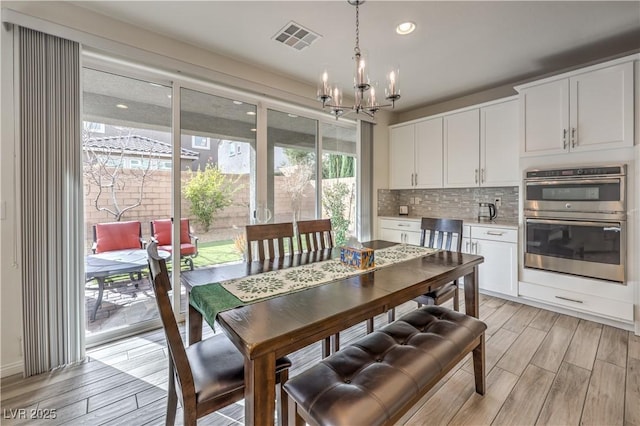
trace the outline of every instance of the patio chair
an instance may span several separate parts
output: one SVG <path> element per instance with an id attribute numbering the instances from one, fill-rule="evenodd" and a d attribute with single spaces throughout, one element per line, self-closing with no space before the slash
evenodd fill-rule
<path id="1" fill-rule="evenodd" d="M 181 219 L 180 234 L 180 258 L 184 260 L 185 264 L 189 266 L 190 270 L 194 270 L 193 260 L 198 254 L 198 237 L 192 234 L 190 230 L 190 224 L 189 219 Z M 171 253 L 172 249 L 172 225 L 173 219 L 161 219 L 159 220 L 154 220 L 150 222 L 151 230 L 151 236 L 153 241 L 157 242 L 159 250 L 164 250 Z"/>
<path id="2" fill-rule="evenodd" d="M 92 253 L 98 254 L 123 250 L 140 249 L 144 249 L 144 241 L 142 238 L 140 221 L 126 221 L 122 222 L 112 222 L 93 224 L 93 236 Z M 132 282 L 134 279 L 133 272 L 129 273 Z M 141 280 L 141 272 L 137 272 L 138 277 L 137 280 Z"/>
<path id="3" fill-rule="evenodd" d="M 198 419 L 243 399 L 245 395 L 244 358 L 232 342 L 223 332 L 192 344 L 185 348 L 168 293 L 172 288 L 165 261 L 158 255 L 158 245 L 152 241 L 147 248 L 150 276 L 167 343 L 169 358 L 169 373 L 168 394 L 165 425 L 174 425 L 178 400 L 182 407 L 182 425 L 196 426 Z M 287 425 L 288 401 L 281 387 L 288 378 L 288 371 L 292 364 L 287 357 L 275 359 L 274 383 L 278 397 L 277 407 L 279 420 L 282 425 Z"/>

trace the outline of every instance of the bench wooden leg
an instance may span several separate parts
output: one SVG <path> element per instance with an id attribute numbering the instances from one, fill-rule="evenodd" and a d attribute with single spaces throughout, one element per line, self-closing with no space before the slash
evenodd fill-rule
<path id="1" fill-rule="evenodd" d="M 472 352 L 476 392 L 481 395 L 485 394 L 485 339 L 484 332 L 480 338 L 480 342 Z"/>

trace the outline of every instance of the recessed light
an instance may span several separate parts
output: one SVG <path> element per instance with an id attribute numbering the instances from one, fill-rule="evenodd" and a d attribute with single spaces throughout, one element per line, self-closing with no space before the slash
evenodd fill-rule
<path id="1" fill-rule="evenodd" d="M 256 115 L 256 112 L 252 111 L 249 111 L 245 113 L 248 115 Z"/>
<path id="2" fill-rule="evenodd" d="M 251 130 L 250 128 L 250 131 L 255 132 L 258 130 L 256 128 L 252 128 Z"/>
<path id="3" fill-rule="evenodd" d="M 243 103 L 243 102 L 235 100 L 232 102 L 237 105 L 242 105 Z"/>
<path id="4" fill-rule="evenodd" d="M 399 24 L 396 28 L 396 30 L 397 34 L 402 35 L 406 35 L 411 33 L 415 30 L 416 26 L 416 24 L 412 22 L 408 21 L 409 22 L 404 22 Z"/>
<path id="5" fill-rule="evenodd" d="M 294 114 L 288 114 L 288 117 L 295 118 L 299 117 L 298 116 Z"/>
<path id="6" fill-rule="evenodd" d="M 128 109 L 128 106 L 124 104 L 117 104 L 116 107 L 122 109 Z"/>

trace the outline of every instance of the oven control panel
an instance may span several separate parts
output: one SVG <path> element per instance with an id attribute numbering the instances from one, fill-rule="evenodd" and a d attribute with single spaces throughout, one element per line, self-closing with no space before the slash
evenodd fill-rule
<path id="1" fill-rule="evenodd" d="M 526 178 L 551 178 L 574 177 L 610 176 L 611 175 L 622 175 L 626 174 L 625 166 L 604 166 L 602 167 L 591 167 L 579 168 L 557 169 L 531 170 L 526 172 Z"/>

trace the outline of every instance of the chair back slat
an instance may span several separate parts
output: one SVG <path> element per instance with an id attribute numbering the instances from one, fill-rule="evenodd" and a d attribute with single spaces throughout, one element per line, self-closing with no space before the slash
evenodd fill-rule
<path id="1" fill-rule="evenodd" d="M 452 240 L 457 237 L 456 245 L 453 251 L 461 252 L 462 246 L 463 220 L 452 219 L 422 218 L 421 223 L 421 227 L 422 231 L 420 244 L 424 246 L 452 251 Z M 427 231 L 429 234 L 428 243 L 425 244 Z"/>
<path id="2" fill-rule="evenodd" d="M 293 239 L 294 235 L 293 228 L 293 223 L 287 223 L 251 225 L 246 225 L 247 259 L 248 262 L 254 260 L 253 251 L 254 241 L 258 249 L 258 261 L 269 260 L 283 257 L 288 253 L 293 255 Z"/>
<path id="3" fill-rule="evenodd" d="M 158 255 L 157 243 L 153 240 L 147 247 L 148 262 L 149 266 L 150 278 L 153 288 L 169 351 L 170 359 L 174 366 L 174 372 L 180 387 L 180 391 L 185 399 L 191 394 L 195 401 L 195 388 L 191 369 L 173 310 L 171 300 L 168 293 L 172 288 L 165 260 Z"/>
<path id="4" fill-rule="evenodd" d="M 330 219 L 319 219 L 315 220 L 301 221 L 297 222 L 297 236 L 298 250 L 302 252 L 303 250 L 303 240 L 306 245 L 306 251 L 311 252 L 332 248 L 334 247 L 332 233 L 332 227 Z"/>

